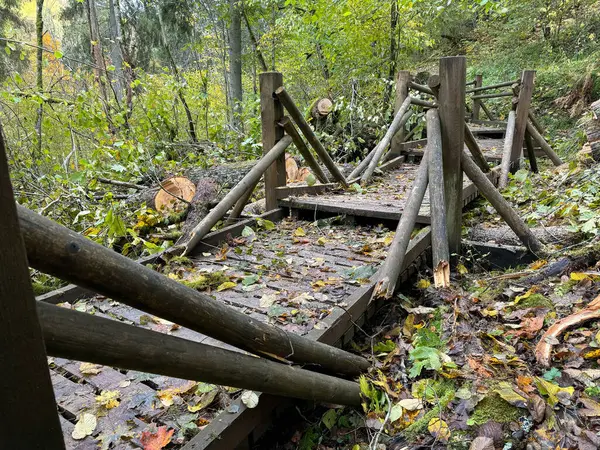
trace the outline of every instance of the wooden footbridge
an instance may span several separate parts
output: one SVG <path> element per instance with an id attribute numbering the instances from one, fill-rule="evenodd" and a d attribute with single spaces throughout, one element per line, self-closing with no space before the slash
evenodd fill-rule
<path id="1" fill-rule="evenodd" d="M 544 249 L 495 187 L 522 164 L 524 151 L 534 169 L 536 155 L 546 155 L 559 164 L 530 109 L 534 72 L 524 71 L 520 80 L 484 88 L 480 77 L 467 84 L 465 57 L 441 58 L 439 74 L 430 78 L 427 86 L 414 83 L 408 72 L 398 74 L 395 117 L 384 138 L 350 175 L 341 172 L 283 87 L 281 73 L 261 73 L 261 109 L 264 156 L 240 183 L 199 223 L 186 245 L 134 262 L 14 203 L 3 142 L 0 154 L 0 229 L 0 280 L 2 364 L 2 438 L 7 448 L 52 449 L 134 448 L 144 448 L 144 433 L 152 423 L 175 431 L 170 445 L 188 450 L 249 448 L 275 413 L 293 398 L 358 406 L 360 399 L 356 376 L 369 368 L 370 362 L 343 349 L 402 281 L 410 280 L 428 261 L 438 286 L 449 284 L 450 254 L 460 252 L 462 209 L 481 192 L 533 253 Z M 181 419 L 197 404 L 165 402 L 166 398 L 198 389 L 187 380 L 256 391 L 259 405 L 251 409 L 237 391 L 223 389 L 221 398 L 192 418 L 201 429 L 191 440 Z M 286 186 L 284 152 L 292 141 L 320 182 L 312 186 Z M 28 265 L 74 284 L 34 300 L 29 278 Z M 263 174 L 268 212 L 254 219 L 239 216 Z M 412 133 L 404 128 L 413 108 L 427 109 L 427 141 L 404 141 Z M 199 274 L 225 275 L 228 281 L 203 294 L 181 283 Z M 498 123 L 483 103 L 484 99 L 504 96 L 512 101 L 506 124 Z M 97 423 L 82 432 L 81 422 L 91 414 Z M 107 408 L 101 399 L 112 392 L 115 401 Z M 80 362 L 97 363 L 92 373 L 83 369 Z M 467 93 L 474 94 L 469 116 L 466 112 Z M 217 223 L 226 217 L 226 227 L 210 232 Z M 489 121 L 479 121 L 480 109 L 486 111 Z M 508 86 L 509 92 L 481 94 Z M 488 162 L 502 163 L 493 169 Z M 173 258 L 184 253 L 189 259 Z"/>

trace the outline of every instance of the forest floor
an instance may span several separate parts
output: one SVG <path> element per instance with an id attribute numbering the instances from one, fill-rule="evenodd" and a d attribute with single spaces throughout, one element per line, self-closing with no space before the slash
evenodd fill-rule
<path id="1" fill-rule="evenodd" d="M 600 202 L 598 166 L 575 162 L 535 174 L 519 171 L 504 193 L 531 225 L 562 228 L 572 234 L 569 242 L 548 244 L 549 256 L 528 265 L 493 271 L 482 266 L 477 258 L 463 258 L 453 274 L 451 288 L 442 290 L 433 288 L 430 271 L 424 272 L 383 308 L 356 340 L 355 349 L 371 360 L 373 365 L 368 375 L 360 379 L 364 405 L 359 409 L 332 405 L 298 407 L 254 448 L 388 450 L 425 448 L 434 449 L 600 449 L 600 303 L 600 242 L 596 237 L 597 218 L 591 213 Z M 482 223 L 492 229 L 501 224 L 482 199 L 467 215 L 467 224 Z M 571 324 L 550 337 L 547 332 L 560 328 L 567 317 Z M 542 356 L 543 346 L 551 352 Z"/>

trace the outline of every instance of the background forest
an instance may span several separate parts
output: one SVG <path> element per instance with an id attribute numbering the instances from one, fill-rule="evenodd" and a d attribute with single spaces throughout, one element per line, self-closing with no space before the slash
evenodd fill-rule
<path id="1" fill-rule="evenodd" d="M 403 68 L 422 75 L 424 82 L 428 73 L 436 73 L 439 56 L 466 54 L 470 79 L 482 72 L 485 84 L 517 78 L 523 68 L 536 69 L 535 112 L 556 137 L 553 144 L 564 157 L 579 148 L 581 135 L 576 122 L 588 103 L 600 93 L 598 82 L 600 4 L 593 0 L 243 0 L 36 0 L 0 0 L 0 119 L 8 142 L 13 181 L 19 202 L 106 245 L 127 239 L 123 252 L 137 255 L 159 251 L 172 243 L 154 240 L 142 233 L 144 226 L 156 218 L 146 206 L 134 208 L 96 180 L 101 177 L 148 185 L 192 167 L 202 167 L 255 158 L 261 151 L 258 73 L 268 70 L 282 71 L 286 88 L 306 112 L 318 98 L 329 97 L 335 102 L 335 130 L 322 131 L 321 138 L 337 161 L 350 162 L 362 157 L 381 136 L 391 120 L 395 73 Z"/>

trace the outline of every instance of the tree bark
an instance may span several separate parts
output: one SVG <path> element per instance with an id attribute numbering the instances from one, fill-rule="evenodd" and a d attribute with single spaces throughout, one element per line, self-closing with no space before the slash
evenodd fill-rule
<path id="1" fill-rule="evenodd" d="M 384 91 L 383 104 L 386 111 L 391 97 L 394 78 L 396 73 L 397 57 L 397 44 L 396 35 L 398 20 L 398 0 L 390 0 L 390 49 L 388 77 L 386 87 Z"/>
<path id="2" fill-rule="evenodd" d="M 515 123 L 516 115 L 515 111 L 510 111 L 507 122 L 507 126 L 505 136 L 503 153 L 501 163 L 501 171 L 498 186 L 501 189 L 505 188 L 508 183 L 508 175 L 511 171 L 512 161 L 511 159 L 512 155 L 512 148 L 515 132 Z"/>
<path id="3" fill-rule="evenodd" d="M 538 254 L 543 251 L 543 247 L 540 241 L 534 236 L 532 232 L 486 176 L 471 159 L 463 149 L 461 162 L 462 168 L 467 176 L 474 183 L 481 193 L 492 205 L 497 212 L 516 234 L 524 245 L 532 252 Z"/>
<path id="4" fill-rule="evenodd" d="M 36 84 L 37 90 L 40 95 L 43 93 L 43 18 L 43 10 L 44 0 L 36 0 L 36 32 L 37 44 L 36 67 Z M 37 136 L 37 140 L 36 144 L 37 150 L 35 158 L 36 160 L 42 156 L 42 136 L 43 106 L 43 101 L 38 107 L 36 126 L 35 127 Z"/>
<path id="5" fill-rule="evenodd" d="M 111 47 L 110 52 L 112 63 L 115 68 L 114 90 L 116 95 L 117 103 L 122 104 L 124 86 L 123 57 L 121 46 L 122 39 L 121 26 L 118 13 L 117 12 L 117 5 L 115 5 L 115 0 L 109 0 L 109 27 L 111 35 Z"/>
<path id="6" fill-rule="evenodd" d="M 428 149 L 426 149 L 418 170 L 413 186 L 406 205 L 403 211 L 395 233 L 394 239 L 388 250 L 388 254 L 382 269 L 381 270 L 381 277 L 377 283 L 374 290 L 373 297 L 379 297 L 390 298 L 393 296 L 403 265 L 406 252 L 410 239 L 427 186 L 428 182 Z"/>
<path id="7" fill-rule="evenodd" d="M 265 60 L 261 50 L 257 39 L 253 31 L 248 18 L 245 10 L 242 10 L 242 14 L 249 34 L 255 53 L 257 60 L 258 60 L 262 70 L 264 72 L 268 71 L 268 67 Z"/>
<path id="8" fill-rule="evenodd" d="M 81 286 L 133 307 L 163 318 L 242 349 L 261 355 L 273 355 L 334 373 L 356 375 L 371 365 L 364 359 L 333 347 L 287 332 L 282 329 L 260 322 L 219 302 L 208 296 L 168 278 L 113 251 L 91 241 L 44 217 L 18 206 L 19 217 L 29 263 L 34 268 Z"/>
<path id="9" fill-rule="evenodd" d="M 54 356 L 161 375 L 259 391 L 271 394 L 322 402 L 358 406 L 360 402 L 360 391 L 358 383 L 285 365 L 241 353 L 183 339 L 129 325 L 116 321 L 39 302 L 37 307 L 48 352 Z"/>
<path id="10" fill-rule="evenodd" d="M 231 89 L 233 128 L 240 134 L 242 131 L 242 122 L 241 117 L 243 96 L 242 83 L 241 37 L 241 14 L 242 8 L 241 0 L 229 0 L 230 20 L 231 18 L 229 33 L 230 47 L 229 51 L 230 61 L 230 83 Z"/>

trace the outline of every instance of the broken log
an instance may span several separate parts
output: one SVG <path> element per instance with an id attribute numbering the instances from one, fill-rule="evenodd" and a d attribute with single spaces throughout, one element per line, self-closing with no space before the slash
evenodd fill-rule
<path id="1" fill-rule="evenodd" d="M 538 254 L 543 251 L 543 247 L 539 240 L 535 237 L 531 231 L 510 205 L 487 177 L 477 166 L 463 148 L 461 162 L 463 170 L 467 176 L 476 186 L 483 196 L 487 199 L 502 218 L 510 227 L 520 239 L 524 246 L 528 248 L 532 253 Z"/>
<path id="2" fill-rule="evenodd" d="M 488 173 L 490 170 L 490 168 L 486 158 L 480 148 L 474 136 L 467 123 L 465 121 L 465 143 L 470 152 L 472 156 L 474 161 L 483 172 Z"/>
<path id="3" fill-rule="evenodd" d="M 289 117 L 285 116 L 279 121 L 279 125 L 283 127 L 285 131 L 292 139 L 294 144 L 314 174 L 321 183 L 325 184 L 329 183 L 329 180 L 302 139 L 293 123 Z"/>
<path id="4" fill-rule="evenodd" d="M 432 264 L 434 275 L 434 287 L 450 287 L 450 281 L 449 250 L 446 218 L 442 148 L 441 129 L 438 110 L 431 109 L 426 113 L 428 135 L 427 152 L 429 158 L 428 165 L 429 194 L 431 218 Z"/>
<path id="5" fill-rule="evenodd" d="M 71 359 L 178 378 L 259 391 L 272 394 L 315 401 L 356 406 L 360 404 L 360 391 L 358 383 L 286 365 L 238 352 L 220 348 L 137 327 L 116 321 L 44 303 L 38 301 L 37 309 L 47 351 L 52 356 Z"/>
<path id="6" fill-rule="evenodd" d="M 369 367 L 370 363 L 363 358 L 344 351 L 288 332 L 284 330 L 258 321 L 219 302 L 208 296 L 175 281 L 131 260 L 23 207 L 18 206 L 19 219 L 30 266 L 44 272 L 73 283 L 153 315 L 163 318 L 242 349 L 264 356 L 272 355 L 333 373 L 355 375 Z"/>
<path id="7" fill-rule="evenodd" d="M 492 242 L 497 244 L 514 245 L 520 245 L 520 240 L 508 226 L 492 227 L 486 227 L 479 225 L 469 229 L 468 235 L 468 239 L 479 242 Z M 544 244 L 568 246 L 576 243 L 580 241 L 582 237 L 580 234 L 568 231 L 565 227 L 555 226 L 541 227 L 530 228 L 531 232 Z"/>
<path id="8" fill-rule="evenodd" d="M 392 138 L 401 127 L 402 126 L 402 119 L 409 109 L 411 105 L 412 98 L 410 96 L 405 99 L 381 141 L 377 145 L 373 151 L 373 155 L 361 178 L 361 184 L 366 185 L 370 180 L 383 155 L 384 152 L 391 143 Z"/>
<path id="9" fill-rule="evenodd" d="M 277 158 L 284 154 L 286 148 L 291 144 L 292 140 L 291 136 L 284 136 L 268 153 L 264 155 L 252 169 L 210 212 L 192 231 L 190 239 L 185 246 L 184 255 L 188 254 L 212 228 L 242 196 L 248 192 L 256 183 L 264 173 Z"/>
<path id="10" fill-rule="evenodd" d="M 348 186 L 347 182 L 343 175 L 325 148 L 304 118 L 302 114 L 289 95 L 283 86 L 281 86 L 274 93 L 283 105 L 302 132 L 321 160 L 335 179 L 337 181 L 345 187 Z"/>
<path id="11" fill-rule="evenodd" d="M 159 189 L 154 198 L 154 209 L 166 215 L 171 213 L 180 211 L 186 208 L 190 203 L 194 197 L 196 192 L 196 187 L 192 181 L 184 177 L 173 177 L 159 183 Z"/>
<path id="12" fill-rule="evenodd" d="M 388 250 L 388 254 L 381 270 L 381 276 L 374 289 L 373 297 L 391 298 L 394 293 L 400 273 L 401 273 L 406 252 L 410 239 L 428 183 L 428 149 L 426 149 L 420 165 L 405 207 L 403 211 L 395 233 L 394 239 Z"/>
<path id="13" fill-rule="evenodd" d="M 600 296 L 598 296 L 585 308 L 560 320 L 555 323 L 543 334 L 535 348 L 535 354 L 537 362 L 545 367 L 549 367 L 551 362 L 551 354 L 553 343 L 557 341 L 558 337 L 567 330 L 572 327 L 594 319 L 600 319 Z"/>
<path id="14" fill-rule="evenodd" d="M 181 232 L 182 234 L 177 243 L 185 243 L 190 239 L 192 231 L 195 227 L 209 212 L 212 201 L 216 198 L 218 191 L 218 185 L 213 179 L 203 179 L 195 187 L 195 192 L 188 209 L 185 222 L 182 227 Z"/>
<path id="15" fill-rule="evenodd" d="M 559 166 L 564 163 L 560 157 L 556 154 L 548 143 L 544 138 L 532 124 L 529 121 L 527 124 L 527 130 L 533 139 L 538 143 L 542 150 L 549 158 L 553 162 L 555 166 Z"/>
<path id="16" fill-rule="evenodd" d="M 515 128 L 516 116 L 516 112 L 511 110 L 508 117 L 507 126 L 501 163 L 501 171 L 498 183 L 498 188 L 502 189 L 506 187 L 508 183 L 508 178 L 511 171 L 512 163 L 511 156 L 512 158 L 512 150 Z"/>

